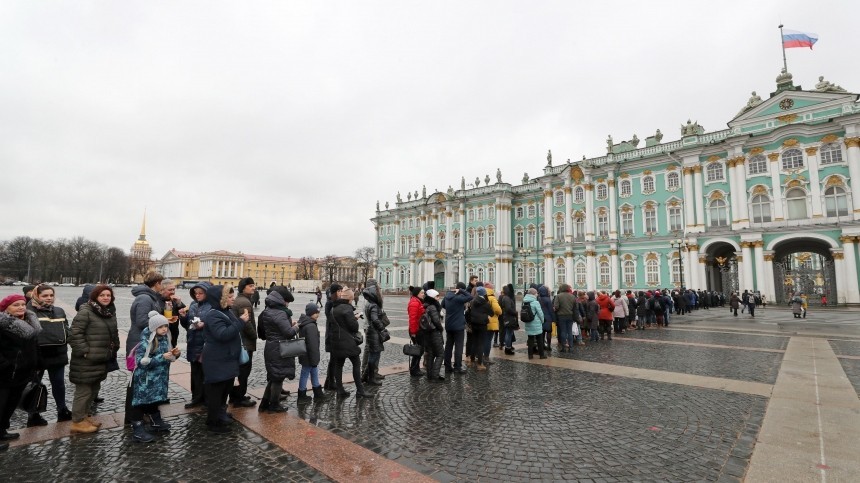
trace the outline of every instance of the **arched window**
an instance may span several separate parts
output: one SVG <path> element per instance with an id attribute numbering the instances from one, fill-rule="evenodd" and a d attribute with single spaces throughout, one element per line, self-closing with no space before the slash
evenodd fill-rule
<path id="1" fill-rule="evenodd" d="M 843 162 L 841 146 L 837 143 L 829 143 L 822 146 L 820 150 L 820 165 L 839 163 Z"/>
<path id="2" fill-rule="evenodd" d="M 659 262 L 655 259 L 648 259 L 645 264 L 646 278 L 646 283 L 649 285 L 659 285 L 660 281 L 659 272 Z"/>
<path id="3" fill-rule="evenodd" d="M 439 241 L 439 248 L 445 248 L 446 233 L 443 231 L 439 231 L 441 232 L 438 232 L 437 238 Z"/>
<path id="4" fill-rule="evenodd" d="M 524 216 L 524 210 L 522 206 L 517 206 L 515 210 L 515 218 L 518 219 L 522 219 Z"/>
<path id="5" fill-rule="evenodd" d="M 494 284 L 496 283 L 495 278 L 495 271 L 494 267 L 491 266 L 487 268 L 487 281 L 488 281 Z"/>
<path id="6" fill-rule="evenodd" d="M 580 214 L 580 215 L 576 216 L 574 220 L 574 237 L 576 241 L 583 241 L 585 238 L 585 219 L 584 215 Z"/>
<path id="7" fill-rule="evenodd" d="M 657 233 L 658 230 L 657 225 L 656 207 L 652 204 L 648 204 L 643 207 L 643 211 L 644 231 L 647 234 Z"/>
<path id="8" fill-rule="evenodd" d="M 771 210 L 771 199 L 766 195 L 761 194 L 753 196 L 751 201 L 752 215 L 752 222 L 757 223 L 768 222 L 772 221 Z"/>
<path id="9" fill-rule="evenodd" d="M 494 220 L 496 215 L 495 208 L 492 204 L 488 209 L 488 219 L 493 220 Z"/>
<path id="10" fill-rule="evenodd" d="M 787 191 L 785 195 L 788 219 L 808 219 L 807 206 L 807 200 L 806 193 L 800 188 L 792 188 Z"/>
<path id="11" fill-rule="evenodd" d="M 674 171 L 670 171 L 666 176 L 666 181 L 667 189 L 672 190 L 678 189 L 680 186 L 680 177 L 678 173 Z"/>
<path id="12" fill-rule="evenodd" d="M 673 258 L 671 262 L 672 270 L 672 283 L 680 288 L 681 282 L 680 277 L 682 260 L 678 258 Z"/>
<path id="13" fill-rule="evenodd" d="M 601 183 L 597 185 L 596 190 L 596 196 L 597 200 L 605 200 L 608 196 L 608 192 L 607 185 L 603 183 Z"/>
<path id="14" fill-rule="evenodd" d="M 748 160 L 748 171 L 750 175 L 766 173 L 768 164 L 767 158 L 763 155 L 759 154 L 752 157 Z"/>
<path id="15" fill-rule="evenodd" d="M 605 287 L 609 286 L 611 282 L 611 278 L 610 263 L 607 261 L 601 261 L 599 264 L 599 284 Z"/>
<path id="16" fill-rule="evenodd" d="M 555 221 L 555 238 L 558 240 L 564 240 L 565 232 L 565 225 L 563 217 L 558 217 Z"/>
<path id="17" fill-rule="evenodd" d="M 826 212 L 826 216 L 830 217 L 837 216 L 846 216 L 849 214 L 848 207 L 847 195 L 845 191 L 842 187 L 832 186 L 826 189 L 824 193 Z"/>
<path id="18" fill-rule="evenodd" d="M 427 233 L 425 236 L 425 246 L 432 246 L 433 238 L 432 233 Z"/>
<path id="19" fill-rule="evenodd" d="M 528 204 L 528 218 L 534 218 L 536 215 L 536 208 L 534 204 L 530 204 L 529 206 Z"/>
<path id="20" fill-rule="evenodd" d="M 577 203 L 583 203 L 584 201 L 584 190 L 582 186 L 578 186 L 574 188 L 574 202 Z"/>
<path id="21" fill-rule="evenodd" d="M 484 248 L 484 230 L 480 227 L 477 232 L 477 249 L 479 250 L 483 250 Z"/>
<path id="22" fill-rule="evenodd" d="M 642 192 L 645 194 L 649 194 L 654 192 L 655 190 L 654 178 L 649 175 L 642 178 Z"/>
<path id="23" fill-rule="evenodd" d="M 519 286 L 523 286 L 525 285 L 524 276 L 524 271 L 522 265 L 517 265 L 515 272 L 515 276 L 516 284 Z"/>
<path id="24" fill-rule="evenodd" d="M 563 260 L 558 260 L 555 265 L 556 273 L 556 286 L 560 286 L 562 284 L 566 283 L 565 278 L 565 266 Z"/>
<path id="25" fill-rule="evenodd" d="M 728 226 L 728 216 L 727 203 L 721 199 L 716 199 L 711 201 L 708 207 L 710 218 L 710 226 L 715 227 Z"/>
<path id="26" fill-rule="evenodd" d="M 460 235 L 459 231 L 454 231 L 453 234 L 453 249 L 455 250 L 459 250 L 460 248 Z"/>
<path id="27" fill-rule="evenodd" d="M 531 225 L 528 227 L 528 231 L 527 236 L 528 234 L 527 243 L 527 247 L 533 248 L 538 246 L 537 245 L 536 231 L 535 226 Z"/>
<path id="28" fill-rule="evenodd" d="M 708 164 L 706 170 L 707 181 L 720 181 L 724 179 L 724 174 L 723 165 L 718 162 L 713 162 Z"/>
<path id="29" fill-rule="evenodd" d="M 622 264 L 622 269 L 623 273 L 624 283 L 626 287 L 632 287 L 636 285 L 636 274 L 635 263 L 631 260 L 625 260 Z"/>
<path id="30" fill-rule="evenodd" d="M 564 204 L 564 192 L 561 190 L 556 190 L 554 194 L 554 205 L 557 206 L 563 206 Z"/>
<path id="31" fill-rule="evenodd" d="M 605 211 L 598 212 L 597 218 L 598 232 L 598 236 L 603 237 L 608 237 L 609 233 L 609 229 L 608 216 Z"/>
<path id="32" fill-rule="evenodd" d="M 515 244 L 516 248 L 524 248 L 524 233 L 522 227 L 518 227 L 515 231 Z"/>
<path id="33" fill-rule="evenodd" d="M 400 238 L 400 253 L 403 254 L 407 253 L 408 250 L 407 245 L 407 241 L 406 237 L 402 236 Z"/>
<path id="34" fill-rule="evenodd" d="M 475 269 L 474 265 L 470 264 L 469 263 L 466 267 L 466 273 L 468 278 L 471 278 L 474 274 L 475 276 Z"/>
<path id="35" fill-rule="evenodd" d="M 486 281 L 485 276 L 485 270 L 483 266 L 478 266 L 477 268 L 476 275 L 478 276 L 478 280 L 481 281 Z"/>
<path id="36" fill-rule="evenodd" d="M 802 152 L 798 149 L 790 149 L 783 152 L 782 157 L 782 169 L 786 170 L 802 168 L 804 166 Z"/>
<path id="37" fill-rule="evenodd" d="M 621 181 L 619 186 L 620 188 L 620 196 L 625 197 L 630 196 L 632 193 L 632 186 L 630 180 L 626 179 Z"/>
<path id="38" fill-rule="evenodd" d="M 527 274 L 528 275 L 527 279 L 527 283 L 532 284 L 532 283 L 536 283 L 537 279 L 537 271 L 536 266 L 532 265 L 528 267 Z"/>
<path id="39" fill-rule="evenodd" d="M 575 266 L 575 285 L 581 289 L 586 287 L 586 278 L 587 272 L 586 265 L 583 261 L 578 261 Z"/>
<path id="40" fill-rule="evenodd" d="M 489 226 L 487 232 L 487 237 L 488 241 L 487 244 L 488 248 L 493 249 L 495 246 L 495 229 L 493 226 Z"/>
<path id="41" fill-rule="evenodd" d="M 629 209 L 626 211 L 621 211 L 621 231 L 622 235 L 631 236 L 634 234 L 634 228 L 633 211 Z"/>
<path id="42" fill-rule="evenodd" d="M 476 210 L 476 217 L 479 221 L 484 219 L 484 211 L 483 207 L 481 207 Z"/>
<path id="43" fill-rule="evenodd" d="M 682 211 L 680 206 L 670 206 L 668 210 L 669 228 L 670 231 L 679 231 L 683 230 Z"/>

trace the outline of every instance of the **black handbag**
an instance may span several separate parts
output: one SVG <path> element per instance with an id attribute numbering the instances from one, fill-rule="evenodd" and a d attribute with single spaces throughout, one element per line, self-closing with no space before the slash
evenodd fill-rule
<path id="1" fill-rule="evenodd" d="M 17 408 L 31 414 L 44 412 L 47 408 L 48 389 L 40 380 L 35 380 L 28 382 L 24 389 Z"/>
<path id="2" fill-rule="evenodd" d="M 364 337 L 360 332 L 356 332 L 351 334 L 357 345 L 361 345 L 364 341 Z"/>
<path id="3" fill-rule="evenodd" d="M 410 343 L 403 346 L 403 354 L 407 356 L 414 357 L 419 357 L 423 355 L 424 349 L 423 345 Z"/>
<path id="4" fill-rule="evenodd" d="M 307 355 L 307 347 L 304 338 L 296 338 L 298 339 L 283 340 L 279 341 L 280 354 L 281 358 L 292 358 Z"/>
<path id="5" fill-rule="evenodd" d="M 388 327 L 390 324 L 390 320 L 385 311 L 384 311 L 380 308 L 378 315 L 378 317 L 380 321 L 383 325 L 383 327 Z"/>
<path id="6" fill-rule="evenodd" d="M 391 335 L 387 329 L 381 329 L 383 330 L 379 331 L 380 338 L 382 342 L 385 342 L 391 339 Z"/>

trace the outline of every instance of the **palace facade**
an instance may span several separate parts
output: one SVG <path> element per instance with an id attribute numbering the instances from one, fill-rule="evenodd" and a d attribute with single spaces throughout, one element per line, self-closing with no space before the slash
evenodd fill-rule
<path id="1" fill-rule="evenodd" d="M 298 280 L 318 280 L 321 273 L 319 260 L 311 258 L 299 258 L 253 255 L 222 250 L 202 253 L 182 251 L 171 249 L 158 261 L 156 269 L 162 274 L 180 284 L 187 281 L 206 281 L 216 285 L 230 283 L 236 285 L 241 278 L 252 277 L 259 286 L 267 286 L 273 282 L 280 285 L 289 285 Z"/>
<path id="2" fill-rule="evenodd" d="M 664 143 L 659 130 L 640 147 L 638 138 L 616 143 L 609 137 L 606 155 L 553 165 L 550 153 L 542 175 L 516 185 L 504 182 L 497 170 L 495 184 L 488 176 L 468 188 L 462 179 L 460 189 L 398 198 L 393 208 L 378 209 L 373 220 L 377 235 L 377 277 L 385 289 L 398 290 L 433 279 L 438 287 L 449 287 L 473 274 L 498 285 L 513 283 L 519 293 L 530 283 L 543 283 L 553 289 L 566 282 L 578 289 L 627 290 L 680 287 L 728 292 L 748 290 L 761 292 L 769 301 L 787 302 L 794 292 L 807 292 L 814 301 L 825 295 L 830 303 L 860 304 L 857 245 L 860 238 L 860 187 L 860 104 L 856 95 L 820 78 L 813 91 L 794 86 L 790 73 L 782 73 L 777 79 L 777 90 L 764 100 L 754 93 L 726 129 L 710 132 L 690 120 L 680 128 L 681 138 Z"/>

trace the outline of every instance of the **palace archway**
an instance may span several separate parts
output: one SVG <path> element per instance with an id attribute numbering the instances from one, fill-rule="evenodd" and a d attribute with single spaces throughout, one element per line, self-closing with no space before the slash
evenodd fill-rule
<path id="1" fill-rule="evenodd" d="M 775 294 L 776 302 L 784 304 L 789 302 L 795 293 L 802 293 L 806 295 L 810 303 L 817 304 L 821 302 L 821 297 L 825 295 L 829 303 L 835 303 L 837 291 L 834 259 L 830 251 L 832 244 L 827 240 L 803 236 L 779 241 L 773 245 L 774 256 L 773 258 Z"/>
<path id="2" fill-rule="evenodd" d="M 727 298 L 732 292 L 738 292 L 740 287 L 740 278 L 737 255 L 739 248 L 729 241 L 718 240 L 710 242 L 704 245 L 705 255 L 707 259 L 705 270 L 707 289 L 710 291 L 722 292 Z"/>

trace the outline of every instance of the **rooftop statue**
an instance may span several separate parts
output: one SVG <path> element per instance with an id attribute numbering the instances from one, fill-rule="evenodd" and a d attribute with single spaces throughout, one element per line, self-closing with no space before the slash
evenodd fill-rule
<path id="1" fill-rule="evenodd" d="M 497 182 L 498 183 L 502 183 L 502 174 L 499 168 L 497 168 L 496 176 Z"/>
<path id="2" fill-rule="evenodd" d="M 640 141 L 636 134 L 634 134 L 630 142 L 634 147 L 637 147 Z"/>
<path id="3" fill-rule="evenodd" d="M 738 114 L 739 115 L 760 104 L 761 104 L 762 100 L 760 96 L 759 97 L 755 91 L 753 91 L 750 98 L 745 106 L 741 110 Z"/>
<path id="4" fill-rule="evenodd" d="M 612 148 L 614 143 L 611 134 L 609 135 L 608 136 L 606 141 L 607 145 L 607 152 L 610 153 L 612 152 Z"/>
<path id="5" fill-rule="evenodd" d="M 465 177 L 463 177 L 465 176 L 461 177 L 461 190 L 463 190 L 463 192 L 466 188 Z"/>
<path id="6" fill-rule="evenodd" d="M 387 201 L 386 200 L 385 205 L 386 210 L 390 209 L 389 208 L 389 202 Z"/>
<path id="7" fill-rule="evenodd" d="M 412 196 L 411 192 L 407 192 L 407 200 L 411 202 Z"/>
<path id="8" fill-rule="evenodd" d="M 491 179 L 489 175 L 486 175 L 484 180 L 485 182 L 485 186 L 488 186 L 490 183 Z"/>
<path id="9" fill-rule="evenodd" d="M 376 202 L 376 211 L 379 212 L 380 210 L 380 204 L 378 200 Z"/>
<path id="10" fill-rule="evenodd" d="M 398 190 L 396 197 L 396 201 L 397 203 L 401 203 L 402 201 L 401 195 L 399 191 Z"/>
<path id="11" fill-rule="evenodd" d="M 527 184 L 529 181 L 529 176 L 527 172 L 525 172 L 523 178 L 522 177 L 522 182 L 523 184 Z"/>
<path id="12" fill-rule="evenodd" d="M 547 157 L 547 166 L 551 166 L 552 164 L 552 155 L 551 150 L 548 150 Z"/>
<path id="13" fill-rule="evenodd" d="M 416 190 L 414 194 L 414 199 L 417 199 L 415 200 L 419 199 L 418 196 L 418 191 Z"/>
<path id="14" fill-rule="evenodd" d="M 692 136 L 701 134 L 704 132 L 704 128 L 699 125 L 698 122 L 692 122 L 688 118 L 687 124 L 681 126 L 681 136 Z"/>
<path id="15" fill-rule="evenodd" d="M 480 178 L 476 176 L 475 185 L 476 189 L 479 186 L 480 182 Z"/>
<path id="16" fill-rule="evenodd" d="M 663 136 L 661 132 L 658 128 L 655 134 L 655 140 L 658 142 L 656 143 L 660 143 L 663 137 Z"/>
<path id="17" fill-rule="evenodd" d="M 423 185 L 422 188 L 422 199 L 426 198 L 426 185 Z"/>
<path id="18" fill-rule="evenodd" d="M 447 191 L 447 194 L 450 196 L 454 196 L 455 193 L 454 190 L 450 184 Z"/>
<path id="19" fill-rule="evenodd" d="M 828 81 L 824 80 L 823 76 L 819 76 L 819 82 L 815 86 L 816 91 L 826 91 L 843 92 L 847 92 L 845 89 L 838 85 L 836 85 Z"/>

